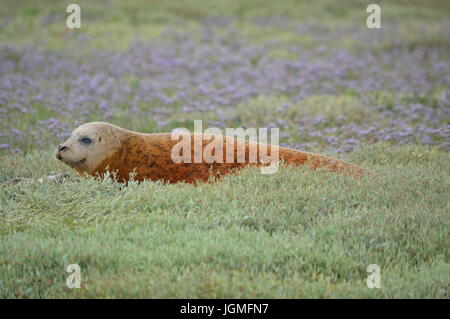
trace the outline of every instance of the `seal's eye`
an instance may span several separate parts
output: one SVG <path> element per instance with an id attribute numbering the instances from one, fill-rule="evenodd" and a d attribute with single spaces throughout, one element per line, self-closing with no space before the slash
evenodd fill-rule
<path id="1" fill-rule="evenodd" d="M 86 144 L 87 145 L 92 143 L 92 140 L 91 139 L 87 137 L 82 137 L 84 138 L 80 138 L 79 141 L 80 142 L 83 144 Z"/>

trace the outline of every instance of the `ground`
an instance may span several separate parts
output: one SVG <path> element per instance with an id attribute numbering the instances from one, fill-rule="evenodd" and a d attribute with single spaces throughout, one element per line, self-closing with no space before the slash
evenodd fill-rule
<path id="1" fill-rule="evenodd" d="M 0 11 L 0 289 L 0 298 L 60 297 L 233 298 L 419 298 L 448 298 L 450 284 L 449 245 L 450 214 L 449 195 L 450 89 L 450 7 L 445 1 L 381 1 L 382 29 L 372 31 L 366 27 L 366 1 L 202 1 L 78 1 L 82 11 L 82 29 L 67 30 L 65 4 L 58 1 L 6 1 Z M 203 120 L 205 127 L 279 127 L 281 145 L 338 157 L 371 170 L 375 174 L 358 180 L 322 171 L 284 167 L 275 175 L 261 175 L 257 169 L 246 169 L 240 175 L 228 176 L 216 184 L 188 185 L 166 185 L 150 182 L 122 187 L 111 180 L 80 179 L 53 157 L 53 151 L 78 124 L 98 119 L 143 132 L 163 132 L 179 127 L 193 128 L 193 120 Z M 81 289 L 68 289 L 66 283 L 68 264 L 79 264 L 82 276 Z M 382 289 L 368 289 L 366 282 L 370 263 L 380 265 Z M 70 173 L 63 183 L 37 180 L 54 173 Z M 9 182 L 14 178 L 30 179 L 14 186 Z"/>

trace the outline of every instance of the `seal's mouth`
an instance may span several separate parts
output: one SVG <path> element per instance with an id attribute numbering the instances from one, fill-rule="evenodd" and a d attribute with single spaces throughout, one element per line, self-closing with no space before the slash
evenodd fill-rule
<path id="1" fill-rule="evenodd" d="M 64 161 L 64 162 L 69 165 L 73 167 L 77 167 L 84 166 L 85 162 L 86 164 L 86 159 L 86 158 L 79 161 L 72 161 L 74 162 Z"/>
<path id="2" fill-rule="evenodd" d="M 59 153 L 56 157 L 61 161 L 66 164 L 74 168 L 76 168 L 83 167 L 86 163 L 86 158 L 83 159 L 78 161 L 71 161 L 64 159 Z"/>

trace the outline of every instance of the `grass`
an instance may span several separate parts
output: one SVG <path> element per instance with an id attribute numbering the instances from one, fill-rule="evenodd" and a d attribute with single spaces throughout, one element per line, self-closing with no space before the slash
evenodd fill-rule
<path id="1" fill-rule="evenodd" d="M 149 182 L 122 188 L 110 180 L 78 179 L 74 176 L 63 183 L 40 183 L 33 180 L 1 189 L 0 297 L 5 298 L 100 298 L 123 297 L 178 298 L 339 298 L 447 298 L 450 285 L 449 246 L 450 212 L 448 198 L 450 183 L 447 175 L 450 159 L 449 153 L 417 146 L 395 147 L 377 144 L 350 154 L 349 159 L 372 170 L 377 176 L 356 180 L 322 171 L 314 173 L 306 169 L 283 167 L 279 173 L 269 176 L 259 174 L 258 170 L 246 169 L 241 174 L 226 177 L 216 184 L 204 184 L 197 187 L 183 184 L 169 185 Z M 5 157 L 0 172 L 0 180 L 4 181 L 16 176 L 33 178 L 55 169 L 49 153 L 35 152 L 23 157 Z M 67 265 L 77 263 L 82 271 L 82 288 L 71 290 L 65 284 Z M 378 264 L 381 268 L 382 289 L 369 289 L 366 285 L 368 264 Z"/>
<path id="2" fill-rule="evenodd" d="M 150 1 L 138 0 L 127 1 L 115 0 L 111 1 L 101 0 L 94 1 L 80 0 L 75 2 L 81 6 L 82 28 L 77 30 L 67 30 L 65 24 L 67 3 L 56 0 L 19 1 L 15 0 L 5 0 L 0 10 L 0 41 L 24 46 L 32 44 L 45 46 L 54 50 L 68 49 L 80 52 L 87 50 L 110 49 L 125 50 L 132 39 L 156 39 L 168 25 L 172 29 L 192 29 L 207 20 L 221 17 L 232 18 L 235 27 L 252 42 L 260 43 L 272 38 L 285 43 L 297 43 L 307 46 L 320 45 L 322 39 L 315 39 L 307 35 L 299 37 L 295 28 L 298 22 L 320 24 L 326 34 L 336 28 L 358 29 L 365 30 L 365 22 L 367 18 L 366 7 L 373 2 L 365 0 L 348 0 L 341 2 L 330 0 L 320 0 L 311 5 L 310 1 L 292 0 L 275 1 L 267 0 L 255 0 L 251 1 L 233 0 L 228 1 L 214 0 L 207 1 L 199 0 L 170 1 L 154 0 Z M 418 1 L 414 0 L 381 1 L 383 22 L 392 32 L 401 32 L 390 45 L 417 40 L 417 31 L 410 32 L 418 27 L 420 31 L 432 29 L 450 18 L 450 4 L 437 0 Z M 284 27 L 255 26 L 252 21 L 269 16 L 283 21 Z M 334 43 L 326 43 L 332 46 L 357 47 L 362 44 L 345 37 Z M 81 37 L 94 40 L 81 45 L 76 40 Z M 433 41 L 437 33 L 430 32 L 427 39 Z M 286 56 L 287 52 L 274 52 L 275 56 L 279 55 Z M 366 47 L 373 44 L 363 43 Z"/>

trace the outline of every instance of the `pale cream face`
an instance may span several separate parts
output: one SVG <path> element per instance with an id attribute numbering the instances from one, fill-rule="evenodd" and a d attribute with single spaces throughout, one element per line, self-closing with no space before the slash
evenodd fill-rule
<path id="1" fill-rule="evenodd" d="M 73 131 L 70 138 L 59 146 L 55 154 L 56 158 L 80 172 L 85 172 L 90 173 L 94 172 L 101 163 L 115 152 L 120 144 L 120 135 L 123 134 L 121 129 L 108 123 L 98 122 L 93 122 L 82 125 Z"/>

